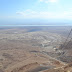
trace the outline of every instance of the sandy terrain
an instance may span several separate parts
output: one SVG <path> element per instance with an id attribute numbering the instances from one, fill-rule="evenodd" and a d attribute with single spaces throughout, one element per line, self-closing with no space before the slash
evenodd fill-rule
<path id="1" fill-rule="evenodd" d="M 60 35 L 55 33 L 51 33 L 43 31 L 30 32 L 26 32 L 28 31 L 24 29 L 8 29 L 4 30 L 0 30 L 0 72 L 52 72 L 53 69 L 54 72 L 58 72 L 59 71 L 54 71 L 55 69 L 53 68 L 60 68 L 60 71 L 62 66 L 64 66 L 65 67 L 68 63 L 64 61 L 62 61 L 64 60 L 59 58 L 63 58 L 62 56 L 64 55 L 65 57 L 64 51 L 63 51 L 59 49 L 60 43 L 61 45 L 64 41 L 65 39 L 66 38 Z M 69 55 L 70 56 L 71 51 L 69 54 L 66 55 Z M 60 72 L 62 72 L 61 70 Z"/>

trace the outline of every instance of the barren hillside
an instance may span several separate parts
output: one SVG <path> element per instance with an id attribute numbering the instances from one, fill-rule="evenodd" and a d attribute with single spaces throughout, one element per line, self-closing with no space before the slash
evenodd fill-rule
<path id="1" fill-rule="evenodd" d="M 4 30 L 0 30 L 0 72 L 42 72 L 48 70 L 50 72 L 53 70 L 55 72 L 55 71 L 58 72 L 59 70 L 57 71 L 54 69 L 57 68 L 61 70 L 62 65 L 63 67 L 67 66 L 68 63 L 72 62 L 71 49 L 67 50 L 67 48 L 65 49 L 60 49 L 59 46 L 65 41 L 65 37 L 64 37 L 61 35 L 56 33 L 52 33 L 45 31 L 38 31 L 28 32 L 27 30 L 23 29 L 8 29 Z"/>

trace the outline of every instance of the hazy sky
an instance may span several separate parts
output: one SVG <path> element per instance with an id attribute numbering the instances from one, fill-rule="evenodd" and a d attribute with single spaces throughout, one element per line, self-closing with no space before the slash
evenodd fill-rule
<path id="1" fill-rule="evenodd" d="M 18 25 L 23 24 L 38 24 L 36 25 L 41 24 L 57 23 L 72 24 L 72 0 L 0 0 L 0 25 L 5 24 L 9 24 L 7 25 L 12 24 L 20 24 Z"/>

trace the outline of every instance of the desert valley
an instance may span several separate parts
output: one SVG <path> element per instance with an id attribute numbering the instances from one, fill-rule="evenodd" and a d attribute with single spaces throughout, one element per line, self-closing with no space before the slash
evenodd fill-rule
<path id="1" fill-rule="evenodd" d="M 4 27 L 6 28 L 2 27 L 0 29 L 0 72 L 72 72 L 72 48 L 71 44 L 72 42 L 70 42 L 65 48 L 65 45 L 62 49 L 61 45 L 64 43 L 71 28 L 72 27 Z"/>

